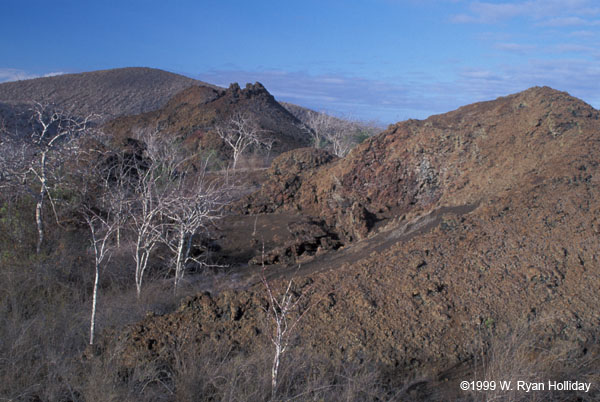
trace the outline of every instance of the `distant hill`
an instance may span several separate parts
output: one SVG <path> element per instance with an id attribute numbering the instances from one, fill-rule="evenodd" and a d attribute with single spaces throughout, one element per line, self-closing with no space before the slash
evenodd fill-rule
<path id="1" fill-rule="evenodd" d="M 51 104 L 62 110 L 68 111 L 76 115 L 83 116 L 93 113 L 101 114 L 104 121 L 119 116 L 146 112 L 157 109 L 165 105 L 172 96 L 193 85 L 198 85 L 214 88 L 218 87 L 180 75 L 157 69 L 138 67 L 131 67 L 56 76 L 4 83 L 0 84 L 0 102 L 13 105 L 29 103 L 33 101 Z"/>
<path id="2" fill-rule="evenodd" d="M 247 84 L 243 89 L 237 84 L 233 84 L 226 90 L 203 86 L 193 86 L 176 95 L 161 109 L 136 115 L 120 117 L 106 124 L 104 130 L 118 138 L 135 136 L 138 130 L 156 130 L 162 134 L 175 136 L 193 149 L 209 149 L 218 151 L 221 155 L 226 154 L 229 150 L 214 132 L 216 126 L 226 121 L 235 113 L 240 112 L 246 114 L 256 120 L 261 128 L 274 142 L 272 152 L 277 153 L 310 145 L 310 139 L 301 122 L 277 102 L 261 83 Z"/>
<path id="3" fill-rule="evenodd" d="M 317 113 L 317 112 L 311 109 L 307 108 L 297 105 L 285 102 L 280 102 L 281 105 L 293 115 L 298 119 L 303 122 L 307 122 L 307 121 L 311 115 Z"/>

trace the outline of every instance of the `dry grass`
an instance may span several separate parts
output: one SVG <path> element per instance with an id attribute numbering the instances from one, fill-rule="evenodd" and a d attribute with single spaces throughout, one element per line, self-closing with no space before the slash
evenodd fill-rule
<path id="1" fill-rule="evenodd" d="M 489 331 L 482 330 L 482 349 L 476 353 L 473 380 L 506 381 L 511 382 L 511 390 L 500 390 L 498 386 L 494 391 L 469 392 L 469 399 L 485 401 L 546 401 L 595 400 L 599 397 L 598 388 L 600 381 L 600 366 L 599 351 L 597 346 L 588 347 L 588 345 L 596 345 L 598 341 L 597 331 L 591 328 L 587 331 L 587 335 L 580 344 L 562 343 L 555 336 L 557 330 L 567 330 L 566 325 L 560 319 L 551 317 L 536 320 L 531 322 L 525 321 L 519 323 L 500 336 Z M 549 390 L 547 385 L 549 380 L 556 381 L 575 381 L 591 383 L 590 393 L 576 391 L 568 392 Z M 518 381 L 528 384 L 539 383 L 544 384 L 544 390 L 526 392 L 523 388 L 518 387 Z M 551 344 L 547 339 L 555 339 Z"/>

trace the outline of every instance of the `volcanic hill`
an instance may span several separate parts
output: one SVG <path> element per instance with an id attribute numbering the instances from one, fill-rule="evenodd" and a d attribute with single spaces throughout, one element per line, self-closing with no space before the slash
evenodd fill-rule
<path id="1" fill-rule="evenodd" d="M 283 258 L 273 258 L 266 270 L 277 288 L 276 278 L 295 276 L 299 294 L 309 288 L 313 307 L 306 312 L 298 328 L 298 342 L 319 355 L 342 362 L 374 361 L 399 381 L 407 373 L 421 373 L 425 383 L 458 376 L 460 366 L 476 367 L 473 359 L 491 347 L 508 363 L 500 368 L 508 378 L 527 363 L 541 379 L 573 375 L 598 381 L 600 302 L 597 293 L 600 288 L 600 168 L 600 113 L 591 106 L 563 92 L 537 86 L 520 93 L 463 107 L 450 113 L 397 123 L 354 149 L 346 158 L 341 159 L 304 149 L 284 153 L 275 160 L 263 188 L 234 206 L 238 222 L 255 223 L 254 235 L 249 231 L 236 247 L 254 251 L 254 257 L 260 256 L 260 240 L 292 258 L 287 266 Z M 257 277 L 261 266 L 233 268 L 232 280 L 186 300 L 177 311 L 163 316 L 151 316 L 122 332 L 122 364 L 128 368 L 147 361 L 172 364 L 177 353 L 173 346 L 186 342 L 199 349 L 208 340 L 226 339 L 239 350 L 249 351 L 262 340 L 267 296 Z M 290 229 L 292 246 L 285 248 L 272 233 L 277 224 Z M 513 345 L 526 342 L 527 353 Z M 292 237 L 303 237 L 298 245 Z"/>
<path id="2" fill-rule="evenodd" d="M 90 114 L 100 114 L 104 120 L 119 116 L 145 112 L 162 107 L 172 96 L 193 85 L 201 85 L 210 88 L 218 88 L 212 85 L 180 75 L 157 69 L 138 67 L 129 67 L 40 78 L 4 83 L 0 84 L 0 102 L 14 104 L 28 104 L 32 102 L 37 102 L 50 105 L 78 116 L 86 116 Z"/>
<path id="3" fill-rule="evenodd" d="M 203 86 L 192 86 L 173 97 L 163 108 L 150 112 L 118 118 L 106 124 L 104 130 L 119 138 L 133 137 L 136 131 L 155 130 L 162 134 L 172 135 L 182 140 L 185 145 L 195 150 L 199 148 L 214 150 L 226 156 L 231 151 L 216 134 L 214 130 L 218 124 L 226 123 L 229 118 L 236 113 L 243 114 L 256 121 L 264 135 L 274 141 L 272 149 L 273 154 L 309 145 L 309 135 L 303 128 L 302 123 L 278 103 L 261 83 L 247 84 L 243 89 L 237 84 L 232 84 L 225 90 Z"/>

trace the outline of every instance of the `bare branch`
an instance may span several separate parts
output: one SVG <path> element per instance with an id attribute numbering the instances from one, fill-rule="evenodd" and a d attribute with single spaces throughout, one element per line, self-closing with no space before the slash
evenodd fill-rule
<path id="1" fill-rule="evenodd" d="M 304 289 L 301 293 L 297 293 L 292 278 L 288 281 L 285 291 L 276 296 L 274 291 L 266 276 L 266 267 L 264 263 L 264 243 L 262 253 L 263 258 L 261 280 L 267 294 L 269 305 L 265 311 L 272 322 L 273 328 L 270 338 L 274 346 L 274 355 L 271 372 L 272 388 L 272 396 L 274 399 L 277 388 L 279 369 L 282 357 L 288 349 L 295 330 L 299 323 L 311 308 L 320 302 L 320 299 L 313 303 L 307 301 L 307 299 L 312 292 L 312 285 Z"/>
<path id="2" fill-rule="evenodd" d="M 267 147 L 270 151 L 273 141 L 264 135 L 265 131 L 261 129 L 257 121 L 248 114 L 240 112 L 235 112 L 225 123 L 220 125 L 215 128 L 217 135 L 233 150 L 233 163 L 232 167 L 234 170 L 240 157 L 250 146 L 260 146 Z"/>

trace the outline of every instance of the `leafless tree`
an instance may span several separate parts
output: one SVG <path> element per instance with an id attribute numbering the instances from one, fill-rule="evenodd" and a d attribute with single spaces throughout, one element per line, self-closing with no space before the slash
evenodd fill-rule
<path id="1" fill-rule="evenodd" d="M 168 179 L 157 164 L 152 163 L 145 171 L 138 171 L 139 177 L 134 188 L 135 199 L 128 203 L 128 214 L 130 218 L 132 231 L 134 235 L 134 252 L 136 289 L 138 298 L 140 297 L 144 275 L 152 252 L 163 236 L 163 225 L 162 216 L 165 210 L 165 200 L 167 192 L 163 185 Z"/>
<path id="2" fill-rule="evenodd" d="M 144 166 L 137 168 L 137 179 L 134 184 L 134 196 L 127 205 L 129 218 L 134 238 L 134 258 L 136 266 L 135 275 L 137 295 L 140 296 L 144 275 L 148 266 L 149 259 L 156 246 L 160 243 L 166 244 L 175 254 L 175 277 L 174 284 L 175 292 L 183 276 L 186 264 L 190 263 L 193 237 L 211 221 L 218 217 L 220 189 L 205 178 L 206 164 L 197 172 L 192 171 L 190 158 L 174 147 L 156 131 L 147 131 L 140 135 L 146 145 Z"/>
<path id="3" fill-rule="evenodd" d="M 44 239 L 43 213 L 45 201 L 47 197 L 54 209 L 54 203 L 50 190 L 50 182 L 52 176 L 65 161 L 66 155 L 73 150 L 74 140 L 87 130 L 90 121 L 97 116 L 93 115 L 82 118 L 74 117 L 65 112 L 60 112 L 53 110 L 49 106 L 35 103 L 31 109 L 32 119 L 31 145 L 35 153 L 30 161 L 27 172 L 32 173 L 39 185 L 36 196 L 36 208 L 35 217 L 38 234 L 36 252 L 39 253 Z"/>
<path id="4" fill-rule="evenodd" d="M 91 240 L 94 253 L 95 273 L 93 289 L 92 308 L 90 322 L 90 331 L 89 344 L 93 345 L 94 340 L 96 312 L 98 296 L 98 289 L 101 266 L 109 255 L 110 241 L 113 235 L 120 223 L 119 219 L 110 210 L 106 211 L 104 216 L 90 208 L 84 208 L 83 214 L 91 234 Z"/>
<path id="5" fill-rule="evenodd" d="M 228 186 L 222 182 L 215 180 L 209 180 L 206 176 L 206 163 L 195 172 L 189 171 L 184 174 L 180 174 L 177 180 L 177 185 L 166 205 L 166 215 L 169 221 L 167 235 L 165 243 L 175 255 L 175 265 L 174 292 L 177 292 L 178 287 L 185 274 L 185 267 L 192 262 L 201 265 L 206 265 L 206 262 L 193 257 L 192 252 L 194 237 L 202 233 L 208 233 L 209 225 L 221 216 L 222 207 L 227 201 Z"/>
<path id="6" fill-rule="evenodd" d="M 355 144 L 354 140 L 355 128 L 350 121 L 338 118 L 322 112 L 314 112 L 307 115 L 306 125 L 309 127 L 313 138 L 313 143 L 316 148 L 330 147 L 334 154 L 341 157 L 345 156 L 348 152 Z"/>
<path id="7" fill-rule="evenodd" d="M 306 115 L 304 122 L 305 126 L 312 137 L 313 145 L 317 148 L 329 148 L 332 153 L 340 157 L 344 156 L 356 145 L 365 138 L 373 135 L 380 131 L 380 127 L 375 122 L 362 122 L 349 118 L 343 118 L 335 117 L 324 112 L 317 112 L 309 111 Z"/>
<path id="8" fill-rule="evenodd" d="M 265 310 L 273 326 L 272 332 L 269 336 L 274 347 L 274 353 L 271 371 L 272 398 L 274 398 L 277 390 L 279 370 L 282 357 L 287 351 L 293 336 L 295 330 L 302 319 L 305 315 L 318 301 L 311 304 L 308 298 L 312 290 L 311 286 L 304 288 L 300 294 L 295 287 L 292 278 L 288 281 L 284 291 L 278 294 L 268 280 L 264 263 L 264 244 L 263 246 L 263 264 L 261 278 L 269 303 Z"/>
<path id="9" fill-rule="evenodd" d="M 217 134 L 233 151 L 233 161 L 232 168 L 235 169 L 241 155 L 251 146 L 260 146 L 265 145 L 270 149 L 272 142 L 265 135 L 265 131 L 261 129 L 257 121 L 249 114 L 237 111 L 229 119 L 222 124 L 217 126 L 215 130 Z"/>
<path id="10" fill-rule="evenodd" d="M 333 118 L 325 113 L 315 112 L 307 112 L 304 123 L 307 129 L 307 132 L 311 135 L 313 146 L 316 148 L 322 148 L 327 145 L 326 138 L 326 132 L 330 129 L 331 123 Z"/>
<path id="11" fill-rule="evenodd" d="M 94 284 L 92 290 L 92 305 L 90 319 L 89 345 L 93 345 L 94 341 L 99 282 L 102 265 L 110 258 L 110 252 L 114 249 L 113 238 L 115 233 L 123 223 L 119 212 L 121 208 L 112 196 L 113 192 L 113 181 L 115 177 L 115 168 L 119 165 L 110 157 L 114 156 L 111 151 L 106 149 L 105 140 L 105 134 L 97 131 L 97 135 L 86 144 L 82 143 L 77 147 L 77 163 L 69 167 L 77 181 L 72 185 L 76 188 L 78 204 L 72 206 L 83 219 L 87 225 L 91 238 L 91 246 L 94 256 Z"/>

